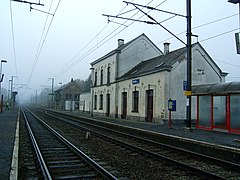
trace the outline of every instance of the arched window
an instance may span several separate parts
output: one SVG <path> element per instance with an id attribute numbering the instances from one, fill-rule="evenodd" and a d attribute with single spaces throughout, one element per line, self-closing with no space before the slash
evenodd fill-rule
<path id="1" fill-rule="evenodd" d="M 111 83 L 110 82 L 110 67 L 108 67 L 107 70 L 107 84 Z"/>
<path id="2" fill-rule="evenodd" d="M 95 77 L 94 80 L 95 78 L 94 85 L 95 86 L 97 86 L 97 70 L 95 73 Z"/>
<path id="3" fill-rule="evenodd" d="M 100 76 L 100 85 L 103 85 L 103 69 L 101 69 Z"/>

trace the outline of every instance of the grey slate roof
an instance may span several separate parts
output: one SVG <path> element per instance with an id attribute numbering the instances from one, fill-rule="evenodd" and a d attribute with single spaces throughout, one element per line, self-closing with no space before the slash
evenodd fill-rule
<path id="1" fill-rule="evenodd" d="M 179 49 L 178 49 L 168 53 L 168 54 L 158 56 L 154 58 L 144 61 L 143 61 L 137 65 L 121 77 L 117 80 L 123 80 L 137 77 L 145 75 L 154 73 L 165 70 L 171 70 L 172 65 L 177 61 L 179 60 L 180 62 L 183 58 L 183 55 L 185 58 L 186 47 L 184 47 Z"/>
<path id="2" fill-rule="evenodd" d="M 58 93 L 63 90 L 73 85 L 75 85 L 81 92 L 81 87 L 79 83 L 77 81 L 79 80 L 72 80 L 66 84 L 63 85 L 54 91 L 54 92 Z"/>

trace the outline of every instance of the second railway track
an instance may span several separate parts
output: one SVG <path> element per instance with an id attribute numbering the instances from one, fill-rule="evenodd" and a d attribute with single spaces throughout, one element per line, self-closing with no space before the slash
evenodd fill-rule
<path id="1" fill-rule="evenodd" d="M 111 143 L 116 144 L 125 148 L 130 149 L 135 149 L 135 151 L 141 154 L 145 154 L 145 156 L 151 156 L 152 159 L 159 159 L 162 161 L 166 161 L 168 165 L 169 163 L 178 168 L 187 172 L 182 176 L 187 177 L 191 177 L 190 179 L 194 178 L 195 175 L 201 179 L 203 178 L 214 179 L 236 179 L 240 177 L 239 170 L 239 165 L 218 160 L 214 160 L 214 158 L 206 157 L 203 156 L 197 157 L 199 154 L 190 153 L 190 152 L 185 153 L 181 152 L 176 152 L 180 149 L 174 149 L 168 150 L 166 149 L 172 147 L 163 147 L 163 145 L 149 141 L 143 140 L 145 139 L 129 136 L 130 135 L 114 132 L 109 129 L 98 127 L 88 124 L 87 126 L 85 123 L 85 131 L 91 131 L 92 134 L 103 137 L 103 135 L 105 139 L 110 139 Z M 71 121 L 71 124 L 75 126 L 79 129 L 83 126 L 83 122 L 80 122 L 66 116 L 60 115 L 50 115 L 58 120 Z M 169 170 L 171 171 L 177 171 L 176 170 Z M 170 173 L 167 170 L 166 173 Z M 181 176 L 181 173 L 177 175 Z"/>

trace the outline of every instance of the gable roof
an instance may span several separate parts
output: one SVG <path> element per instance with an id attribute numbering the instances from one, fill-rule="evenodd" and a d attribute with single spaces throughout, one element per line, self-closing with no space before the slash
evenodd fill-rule
<path id="1" fill-rule="evenodd" d="M 173 64 L 177 61 L 181 61 L 186 58 L 185 57 L 185 56 L 187 49 L 188 48 L 185 47 L 178 49 L 151 59 L 144 61 L 143 61 L 137 65 L 117 80 L 123 80 L 137 77 L 162 71 L 166 70 L 169 71 L 171 70 Z M 225 76 L 229 73 L 222 72 L 222 71 L 208 54 L 205 50 L 200 44 L 199 42 L 192 44 L 192 48 L 193 48 L 198 45 L 206 53 L 209 58 L 217 68 L 222 76 Z"/>
<path id="2" fill-rule="evenodd" d="M 155 48 L 159 50 L 159 52 L 163 52 L 147 37 L 144 33 L 142 34 L 130 41 L 121 45 L 115 49 L 111 51 L 105 55 L 100 58 L 96 60 L 89 64 L 92 66 L 95 64 L 96 64 L 101 61 L 117 53 L 120 53 L 121 51 L 122 50 L 131 44 L 138 39 L 142 37 L 144 37 L 150 41 L 153 45 Z"/>
<path id="3" fill-rule="evenodd" d="M 54 91 L 54 92 L 58 92 L 58 93 L 65 89 L 69 88 L 70 87 L 73 85 L 74 85 L 81 91 L 82 91 L 81 87 L 77 81 L 78 80 L 74 80 L 72 79 L 71 81 L 66 84 L 61 86 L 61 87 Z"/>
<path id="4" fill-rule="evenodd" d="M 177 60 L 181 60 L 183 55 L 185 57 L 186 47 L 184 47 L 170 52 L 166 54 L 158 56 L 154 58 L 144 61 L 143 61 L 137 65 L 121 77 L 118 79 L 121 80 L 138 77 L 144 75 L 166 70 L 170 71 L 172 66 Z"/>

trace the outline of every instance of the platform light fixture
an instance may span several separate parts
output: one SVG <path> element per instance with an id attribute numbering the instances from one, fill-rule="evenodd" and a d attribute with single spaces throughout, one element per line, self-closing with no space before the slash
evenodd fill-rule
<path id="1" fill-rule="evenodd" d="M 236 46 L 237 54 L 240 54 L 240 37 L 239 39 L 240 35 L 240 32 L 236 33 L 235 34 L 235 40 Z M 228 0 L 229 3 L 238 4 L 239 4 L 239 32 L 240 30 L 240 0 Z"/>

